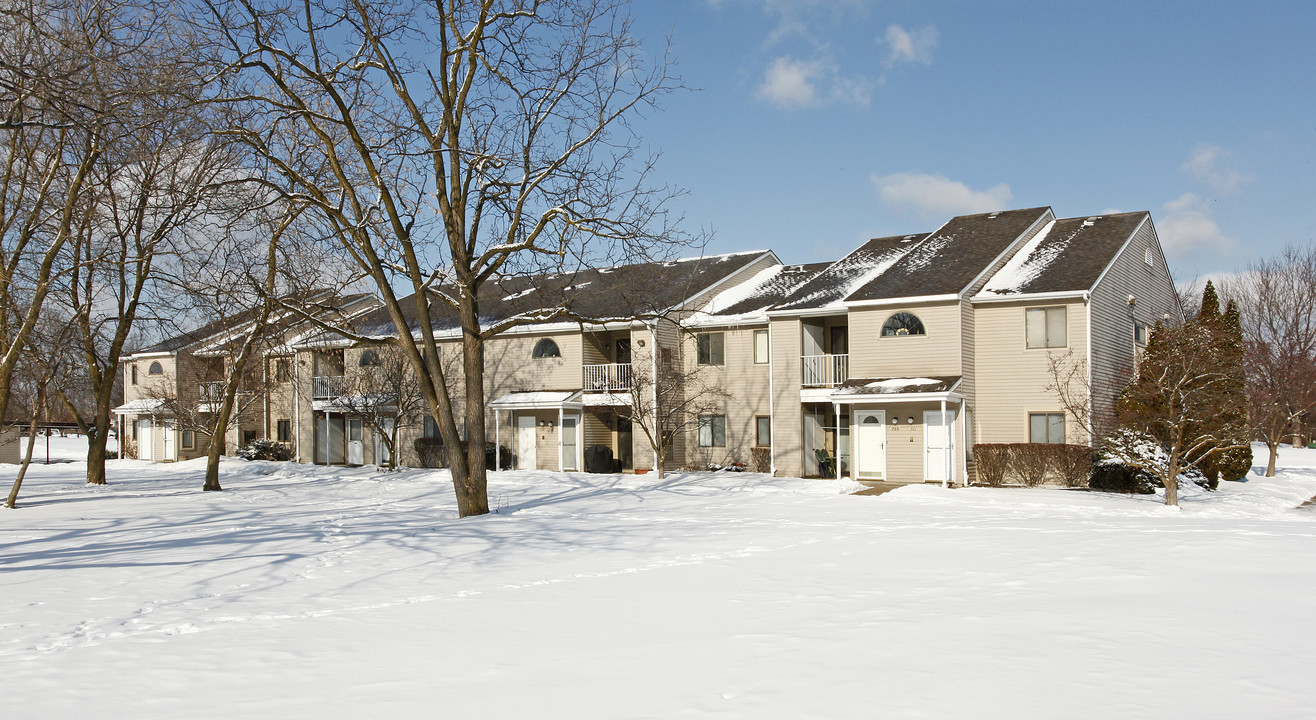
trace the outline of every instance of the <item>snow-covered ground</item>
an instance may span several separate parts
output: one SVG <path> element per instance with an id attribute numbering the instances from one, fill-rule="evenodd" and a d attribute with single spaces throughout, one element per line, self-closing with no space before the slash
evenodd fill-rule
<path id="1" fill-rule="evenodd" d="M 33 466 L 17 510 L 0 512 L 0 711 L 4 718 L 807 718 L 1296 718 L 1316 715 L 1311 691 L 1316 660 L 1316 511 L 1292 508 L 1316 493 L 1316 451 L 1284 450 L 1279 477 L 1228 484 L 1218 493 L 1185 492 L 1182 510 L 1162 508 L 1157 499 L 1059 490 L 904 488 L 879 497 L 844 495 L 842 483 L 729 473 L 623 477 L 516 472 L 493 475 L 490 516 L 457 521 L 446 475 L 426 470 L 393 474 L 270 463 L 225 462 L 222 493 L 201 493 L 203 463 L 111 462 L 108 487 L 85 486 L 79 464 Z M 15 468 L 0 466 L 5 488 Z"/>

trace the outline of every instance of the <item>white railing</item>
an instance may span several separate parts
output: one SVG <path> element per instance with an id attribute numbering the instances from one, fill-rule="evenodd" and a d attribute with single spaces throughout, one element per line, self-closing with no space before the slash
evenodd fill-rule
<path id="1" fill-rule="evenodd" d="M 226 384 L 224 381 L 202 382 L 199 387 L 199 395 L 202 402 L 220 402 L 223 398 Z"/>
<path id="2" fill-rule="evenodd" d="M 313 399 L 325 399 L 341 397 L 343 393 L 344 385 L 344 380 L 343 376 L 314 376 L 312 392 Z"/>
<path id="3" fill-rule="evenodd" d="M 631 363 L 615 363 L 613 364 L 603 364 L 583 365 L 583 389 L 588 392 L 627 391 L 631 389 Z"/>
<path id="4" fill-rule="evenodd" d="M 827 354 L 825 355 L 812 355 L 802 356 L 803 376 L 802 383 L 803 387 L 835 387 L 848 380 L 848 354 Z"/>

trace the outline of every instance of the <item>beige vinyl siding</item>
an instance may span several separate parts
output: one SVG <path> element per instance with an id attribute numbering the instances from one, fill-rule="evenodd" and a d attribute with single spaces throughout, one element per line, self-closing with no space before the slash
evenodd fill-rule
<path id="1" fill-rule="evenodd" d="M 1094 404 L 1099 413 L 1109 413 L 1115 396 L 1132 375 L 1134 357 L 1133 320 L 1141 321 L 1150 328 L 1166 314 L 1176 321 L 1181 316 L 1173 285 L 1152 225 L 1149 219 L 1141 226 L 1092 291 L 1092 364 Z M 1150 246 L 1155 263 L 1150 268 L 1145 262 L 1145 252 Z M 1131 294 L 1137 299 L 1135 305 L 1130 307 L 1127 300 Z"/>
<path id="2" fill-rule="evenodd" d="M 773 318 L 770 322 L 770 350 L 772 377 L 773 413 L 773 451 L 776 474 L 782 476 L 799 476 L 803 474 L 803 422 L 801 400 L 802 367 L 801 358 L 802 337 L 801 324 L 799 318 Z M 852 357 L 854 338 L 851 330 L 850 338 Z"/>
<path id="3" fill-rule="evenodd" d="M 681 331 L 677 324 L 664 320 L 658 320 L 654 328 L 654 345 L 659 351 L 659 372 L 662 372 L 662 349 L 668 349 L 672 350 L 674 367 L 679 369 L 685 361 L 682 344 Z M 695 441 L 683 433 L 677 435 L 672 442 L 672 446 L 668 451 L 665 470 L 672 470 L 683 467 L 687 445 L 694 445 Z M 638 432 L 641 436 L 643 431 Z"/>
<path id="4" fill-rule="evenodd" d="M 508 392 L 580 389 L 582 381 L 582 362 L 583 340 L 579 332 L 558 332 L 554 333 L 505 335 L 490 339 L 485 346 L 485 388 L 487 399 L 492 400 Z M 553 339 L 562 354 L 557 358 L 532 358 L 533 347 L 543 338 Z"/>
<path id="5" fill-rule="evenodd" d="M 1059 397 L 1047 387 L 1051 380 L 1048 358 L 1069 356 L 1070 361 L 1083 362 L 1087 357 L 1086 308 L 1082 301 L 1022 302 L 979 304 L 975 309 L 977 385 L 976 390 L 974 442 L 985 443 L 1028 442 L 1028 412 L 1056 412 L 1061 409 Z M 1066 306 L 1066 347 L 1051 349 L 1027 349 L 1025 335 L 1025 312 L 1027 308 Z M 1072 418 L 1066 418 L 1066 442 L 1085 442 Z"/>
<path id="6" fill-rule="evenodd" d="M 633 378 L 651 378 L 654 370 L 654 351 L 657 346 L 655 336 L 648 327 L 633 327 L 630 334 Z M 649 440 L 638 422 L 634 422 L 633 428 L 632 464 L 634 469 L 653 469 L 655 465 L 654 453 Z M 646 387 L 633 404 L 643 411 L 643 415 L 651 421 L 653 401 L 651 387 Z"/>
<path id="7" fill-rule="evenodd" d="M 724 337 L 724 365 L 698 366 L 695 348 L 695 334 L 688 335 L 685 345 L 686 371 L 698 370 L 699 382 L 721 389 L 726 394 L 717 400 L 726 418 L 726 447 L 698 447 L 696 433 L 690 433 L 686 464 L 702 467 L 710 463 L 723 465 L 735 462 L 748 464 L 752 458 L 750 449 L 755 445 L 755 417 L 770 415 L 769 385 L 771 381 L 768 364 L 754 364 L 753 359 L 754 330 L 765 329 L 764 324 L 719 328 L 700 328 L 698 332 L 722 333 Z"/>
<path id="8" fill-rule="evenodd" d="M 771 253 L 766 252 L 745 267 L 726 278 L 724 282 L 715 285 L 689 300 L 685 307 L 690 310 L 700 309 L 707 305 L 716 295 L 739 286 L 752 279 L 759 273 L 775 265 L 780 264 Z"/>
<path id="9" fill-rule="evenodd" d="M 952 301 L 943 303 L 903 306 L 859 307 L 851 309 L 849 327 L 850 348 L 849 373 L 850 378 L 881 377 L 912 377 L 932 375 L 962 375 L 961 311 L 960 303 Z M 922 336 L 881 337 L 881 327 L 891 315 L 901 311 L 915 314 L 922 322 L 927 334 Z"/>

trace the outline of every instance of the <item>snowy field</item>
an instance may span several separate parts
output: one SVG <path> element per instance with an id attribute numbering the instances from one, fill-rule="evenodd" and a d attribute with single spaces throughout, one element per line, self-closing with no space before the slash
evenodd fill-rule
<path id="1" fill-rule="evenodd" d="M 1251 477 L 1212 493 L 1186 491 L 1181 510 L 1162 508 L 1159 499 L 1057 490 L 904 488 L 879 497 L 847 496 L 842 483 L 732 474 L 601 476 L 516 472 L 493 475 L 490 516 L 457 521 L 447 476 L 429 470 L 399 473 L 227 461 L 221 493 L 201 493 L 203 462 L 164 465 L 114 460 L 106 487 L 85 486 L 80 463 L 33 466 L 16 511 L 0 511 L 0 716 L 7 718 L 906 718 L 1307 718 L 1316 716 L 1316 510 L 1293 508 L 1316 493 L 1316 451 L 1285 450 L 1278 478 Z M 16 468 L 0 466 L 6 489 Z"/>

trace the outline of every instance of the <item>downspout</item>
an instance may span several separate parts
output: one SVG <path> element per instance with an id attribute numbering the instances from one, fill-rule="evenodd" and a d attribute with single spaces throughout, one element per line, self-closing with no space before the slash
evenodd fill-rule
<path id="1" fill-rule="evenodd" d="M 1089 406 L 1089 426 L 1096 413 L 1095 400 L 1093 396 L 1093 383 L 1092 336 L 1091 322 L 1092 314 L 1090 293 L 1085 292 L 1083 298 L 1085 306 L 1086 323 L 1085 331 L 1086 337 L 1087 381 L 1088 395 L 1087 402 Z M 1090 435 L 1087 440 L 1087 444 L 1091 447 L 1095 447 L 1095 439 Z"/>
<path id="2" fill-rule="evenodd" d="M 659 320 L 655 319 L 650 321 L 649 326 L 651 337 L 651 383 L 653 424 L 653 436 L 656 441 L 653 448 L 655 455 L 653 459 L 655 471 L 659 477 L 663 477 L 662 459 L 660 455 L 660 449 L 663 443 L 661 429 L 659 421 L 658 392 L 658 355 L 660 351 L 657 328 Z"/>
<path id="3" fill-rule="evenodd" d="M 769 343 L 768 353 L 769 361 L 769 395 L 770 417 L 770 445 L 769 449 L 770 461 L 770 474 L 776 477 L 776 467 L 775 462 L 776 450 L 775 433 L 777 422 L 775 414 L 774 371 L 773 358 L 773 345 L 771 320 L 769 319 L 767 328 Z"/>
<path id="4" fill-rule="evenodd" d="M 296 437 L 295 442 L 295 459 L 298 464 L 303 463 L 301 448 L 300 419 L 301 421 L 300 402 L 300 366 L 295 350 L 291 362 L 292 362 L 294 374 L 294 413 L 295 433 Z"/>

